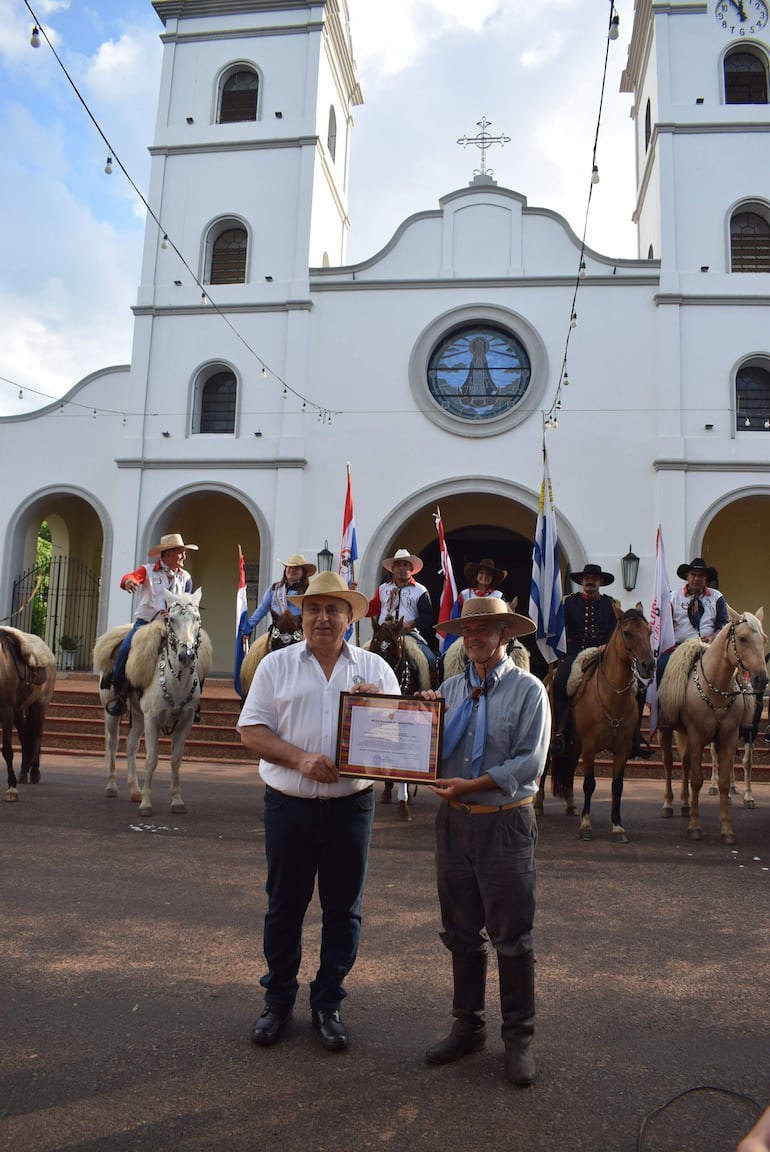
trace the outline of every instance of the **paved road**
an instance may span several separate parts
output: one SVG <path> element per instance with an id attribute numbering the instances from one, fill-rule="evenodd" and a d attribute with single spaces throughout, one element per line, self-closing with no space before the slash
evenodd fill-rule
<path id="1" fill-rule="evenodd" d="M 292 1029 L 277 1048 L 259 1051 L 249 1044 L 250 1027 L 261 1006 L 261 920 L 265 905 L 260 785 L 253 770 L 241 765 L 193 765 L 182 772 L 188 815 L 171 818 L 167 809 L 168 766 L 156 773 L 156 816 L 142 820 L 127 798 L 105 800 L 100 762 L 62 758 L 43 764 L 43 783 L 23 790 L 18 805 L 0 804 L 2 859 L 0 1086 L 0 1148 L 13 1152 L 229 1149 L 233 1152 L 473 1152 L 477 1149 L 588 1152 L 731 1152 L 757 1108 L 770 1102 L 770 970 L 767 965 L 770 876 L 770 783 L 757 786 L 757 810 L 734 809 L 735 849 L 718 844 L 716 800 L 704 800 L 704 842 L 688 843 L 683 821 L 660 819 L 660 783 L 636 780 L 627 784 L 624 813 L 629 845 L 609 841 L 609 783 L 601 780 L 594 803 L 596 840 L 585 845 L 553 799 L 540 823 L 539 863 L 537 1087 L 518 1091 L 503 1079 L 496 995 L 490 997 L 492 1043 L 487 1051 L 445 1069 L 425 1066 L 421 1053 L 449 1026 L 449 960 L 439 941 L 432 859 L 433 796 L 419 795 L 412 825 L 398 822 L 396 806 L 378 806 L 370 863 L 361 954 L 351 978 L 345 1016 L 353 1038 L 347 1054 L 326 1054 L 311 1031 L 304 987 Z M 305 984 L 317 953 L 318 920 L 314 912 L 306 934 Z"/>

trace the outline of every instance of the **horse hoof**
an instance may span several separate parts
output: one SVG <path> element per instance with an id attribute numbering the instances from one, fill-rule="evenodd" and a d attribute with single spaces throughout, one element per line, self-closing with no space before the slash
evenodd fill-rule
<path id="1" fill-rule="evenodd" d="M 738 795 L 738 790 L 737 786 L 733 785 L 729 787 L 729 794 L 732 795 Z"/>
<path id="2" fill-rule="evenodd" d="M 628 837 L 623 828 L 616 829 L 612 829 L 611 839 L 613 843 L 625 844 L 628 843 Z"/>
<path id="3" fill-rule="evenodd" d="M 130 794 L 130 798 L 133 803 L 140 803 L 142 798 L 142 792 L 138 789 L 133 789 Z"/>
<path id="4" fill-rule="evenodd" d="M 680 810 L 680 816 L 684 818 L 688 818 L 690 814 L 690 806 L 683 806 Z"/>
<path id="5" fill-rule="evenodd" d="M 576 806 L 572 805 L 568 805 L 565 810 L 566 816 L 574 816 L 578 815 Z"/>
<path id="6" fill-rule="evenodd" d="M 171 810 L 172 814 L 186 814 L 187 810 L 184 802 L 179 801 L 171 803 Z"/>
<path id="7" fill-rule="evenodd" d="M 702 832 L 700 828 L 688 828 L 686 835 L 688 839 L 699 841 L 703 840 L 702 839 Z"/>
<path id="8" fill-rule="evenodd" d="M 744 808 L 751 809 L 755 809 L 755 802 L 753 798 L 745 798 L 743 802 Z"/>
<path id="9" fill-rule="evenodd" d="M 579 838 L 583 841 L 591 841 L 593 837 L 592 836 L 592 828 L 585 828 L 581 827 L 579 831 Z"/>
<path id="10" fill-rule="evenodd" d="M 731 832 L 729 833 L 722 833 L 720 836 L 720 842 L 725 845 L 734 845 L 736 842 L 736 836 Z"/>
<path id="11" fill-rule="evenodd" d="M 151 805 L 140 805 L 139 810 L 139 816 L 153 816 L 153 810 Z"/>
<path id="12" fill-rule="evenodd" d="M 708 794 L 712 796 L 718 795 L 719 790 L 717 786 L 712 785 L 709 788 Z"/>
<path id="13" fill-rule="evenodd" d="M 9 788 L 6 792 L 4 798 L 5 801 L 10 803 L 18 801 L 18 792 L 16 788 Z"/>
<path id="14" fill-rule="evenodd" d="M 664 807 L 661 812 L 662 817 L 667 818 L 672 818 L 673 814 L 673 809 L 666 807 Z"/>
<path id="15" fill-rule="evenodd" d="M 111 784 L 106 787 L 104 795 L 108 798 L 116 798 L 118 795 L 117 785 Z"/>

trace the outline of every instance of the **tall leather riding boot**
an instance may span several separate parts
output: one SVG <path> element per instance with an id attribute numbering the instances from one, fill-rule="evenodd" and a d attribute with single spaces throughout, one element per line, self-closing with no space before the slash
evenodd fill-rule
<path id="1" fill-rule="evenodd" d="M 452 954 L 452 962 L 454 989 L 452 1014 L 454 1019 L 450 1033 L 426 1051 L 425 1058 L 428 1064 L 441 1065 L 452 1062 L 466 1055 L 481 1050 L 486 1042 L 485 1007 L 486 978 L 488 958 L 484 951 L 470 954 Z"/>
<path id="2" fill-rule="evenodd" d="M 105 710 L 109 715 L 116 716 L 122 716 L 126 710 L 126 703 L 131 687 L 129 681 L 125 679 L 118 686 L 114 686 L 115 697 L 105 705 Z"/>
<path id="3" fill-rule="evenodd" d="M 517 1086 L 529 1086 L 535 1082 L 536 1074 L 535 1060 L 531 1048 L 534 1031 L 535 1003 L 534 982 L 534 956 L 532 952 L 509 958 L 498 953 L 498 961 L 502 1023 L 501 1033 L 505 1048 L 505 1068 L 508 1079 Z"/>

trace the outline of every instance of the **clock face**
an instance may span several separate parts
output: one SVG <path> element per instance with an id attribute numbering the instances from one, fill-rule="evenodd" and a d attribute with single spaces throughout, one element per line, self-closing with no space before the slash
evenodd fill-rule
<path id="1" fill-rule="evenodd" d="M 768 8 L 765 0 L 717 0 L 715 7 L 715 15 L 718 23 L 726 32 L 733 36 L 744 37 L 757 34 L 767 26 L 768 20 Z"/>

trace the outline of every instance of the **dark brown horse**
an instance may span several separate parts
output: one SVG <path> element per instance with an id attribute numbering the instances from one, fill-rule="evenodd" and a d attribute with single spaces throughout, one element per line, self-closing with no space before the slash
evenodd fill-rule
<path id="1" fill-rule="evenodd" d="M 13 766 L 13 730 L 15 726 L 21 746 L 20 780 L 38 783 L 40 778 L 39 763 L 43 725 L 47 708 L 54 691 L 56 679 L 55 659 L 50 649 L 39 637 L 3 626 L 0 630 L 0 726 L 2 730 L 2 753 L 7 769 L 7 789 L 4 799 L 11 803 L 18 799 L 17 778 Z"/>
<path id="2" fill-rule="evenodd" d="M 642 612 L 635 608 L 623 613 L 617 608 L 618 623 L 604 650 L 588 650 L 575 661 L 570 679 L 580 677 L 571 704 L 571 735 L 566 754 L 554 756 L 552 762 L 554 795 L 565 797 L 569 806 L 572 795 L 575 769 L 582 753 L 584 802 L 579 833 L 583 840 L 593 839 L 590 812 L 591 798 L 595 789 L 595 758 L 603 748 L 611 751 L 613 760 L 611 817 L 612 839 L 625 844 L 628 839 L 620 819 L 625 766 L 632 750 L 639 721 L 638 691 L 654 674 L 655 663 L 650 644 L 650 627 Z"/>
<path id="3" fill-rule="evenodd" d="M 365 647 L 379 655 L 391 666 L 398 680 L 402 695 L 411 695 L 422 689 L 428 689 L 432 686 L 428 662 L 418 644 L 403 632 L 403 621 L 388 617 L 381 624 L 375 625 L 372 638 Z"/>
<path id="4" fill-rule="evenodd" d="M 247 694 L 258 664 L 268 652 L 279 650 L 299 642 L 303 639 L 301 617 L 288 609 L 273 621 L 270 628 L 251 645 L 242 663 L 240 675 L 243 697 Z"/>

